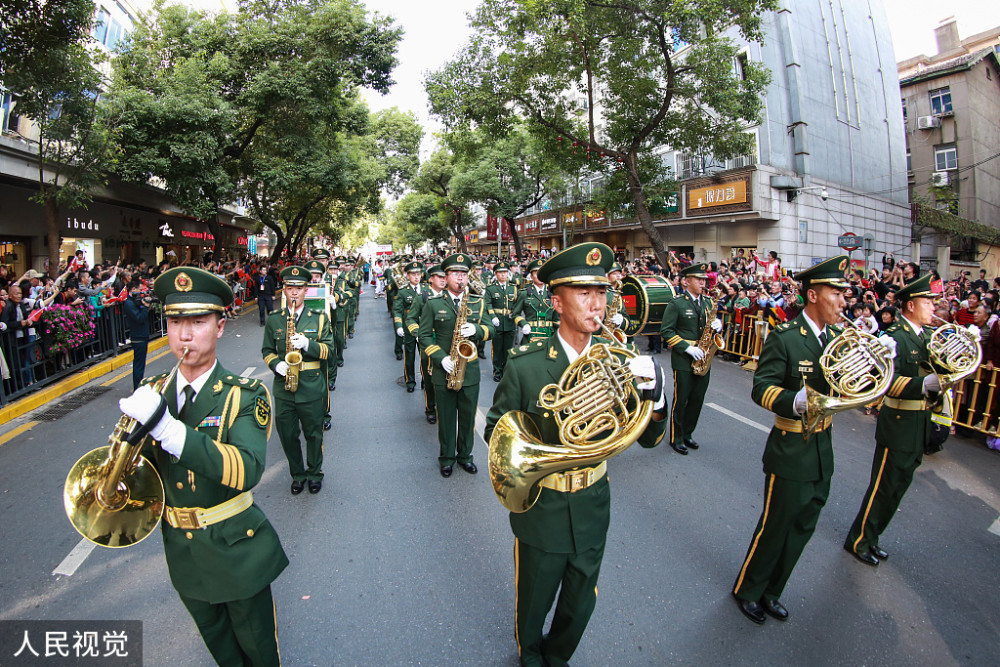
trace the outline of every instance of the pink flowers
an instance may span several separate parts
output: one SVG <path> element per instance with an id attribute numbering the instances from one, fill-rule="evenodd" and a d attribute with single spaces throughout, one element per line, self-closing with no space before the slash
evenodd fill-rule
<path id="1" fill-rule="evenodd" d="M 50 352 L 62 353 L 74 348 L 78 347 L 92 339 L 96 330 L 93 308 L 89 302 L 85 302 L 81 305 L 74 307 L 63 305 L 52 305 L 41 315 L 41 322 L 45 333 L 51 336 Z"/>

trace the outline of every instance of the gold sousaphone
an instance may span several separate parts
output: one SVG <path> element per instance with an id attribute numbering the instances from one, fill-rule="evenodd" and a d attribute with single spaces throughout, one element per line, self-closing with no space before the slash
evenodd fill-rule
<path id="1" fill-rule="evenodd" d="M 651 419 L 655 401 L 643 398 L 636 388 L 628 362 L 638 354 L 627 348 L 602 322 L 603 331 L 614 343 L 596 343 L 565 370 L 557 383 L 546 385 L 539 394 L 538 406 L 552 412 L 558 425 L 561 446 L 542 442 L 539 428 L 530 415 L 521 411 L 509 411 L 497 422 L 489 442 L 489 472 L 494 491 L 503 506 L 513 513 L 525 512 L 533 506 L 541 492 L 540 482 L 547 476 L 574 468 L 593 465 L 617 455 L 633 444 L 643 432 Z"/>
<path id="2" fill-rule="evenodd" d="M 845 329 L 825 347 L 819 361 L 820 368 L 831 389 L 831 395 L 825 395 L 814 389 L 806 383 L 807 409 L 802 415 L 804 439 L 808 439 L 828 416 L 841 411 L 865 405 L 880 398 L 889 388 L 893 375 L 893 366 L 890 354 L 875 336 L 861 331 L 848 320 L 844 320 Z"/>

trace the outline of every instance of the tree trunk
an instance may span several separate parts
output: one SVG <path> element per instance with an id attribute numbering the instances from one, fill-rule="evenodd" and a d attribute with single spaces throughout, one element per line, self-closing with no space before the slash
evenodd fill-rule
<path id="1" fill-rule="evenodd" d="M 510 221 L 509 225 L 513 242 L 515 247 L 515 251 L 517 260 L 519 261 L 523 258 L 522 244 L 521 240 L 515 228 L 513 221 Z"/>
<path id="2" fill-rule="evenodd" d="M 652 246 L 662 272 L 667 273 L 669 266 L 662 237 L 660 233 L 653 224 L 644 191 L 644 187 L 640 180 L 635 166 L 636 159 L 634 154 L 630 154 L 624 167 L 636 208 L 637 219 L 648 238 Z"/>
<path id="3" fill-rule="evenodd" d="M 213 257 L 218 261 L 221 256 L 221 252 L 223 248 L 222 243 L 222 227 L 219 219 L 220 213 L 217 201 L 215 204 L 215 214 L 208 222 L 209 229 L 214 238 L 213 253 Z"/>
<path id="4" fill-rule="evenodd" d="M 59 226 L 59 208 L 57 203 L 54 198 L 46 198 L 44 206 L 48 243 L 48 248 L 49 268 L 47 272 L 50 277 L 54 278 L 59 275 L 59 251 L 61 243 L 61 236 Z M 93 262 L 97 258 L 91 258 Z"/>
<path id="5" fill-rule="evenodd" d="M 270 261 L 276 261 L 280 259 L 281 253 L 285 248 L 288 239 L 279 225 L 277 228 L 272 228 L 276 234 L 276 244 L 270 257 Z"/>

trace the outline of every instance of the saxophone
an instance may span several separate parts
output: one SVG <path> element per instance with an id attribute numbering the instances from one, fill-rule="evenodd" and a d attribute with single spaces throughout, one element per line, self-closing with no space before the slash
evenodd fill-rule
<path id="1" fill-rule="evenodd" d="M 470 290 L 465 288 L 458 310 L 452 340 L 451 348 L 449 354 L 455 363 L 453 370 L 449 374 L 447 380 L 447 388 L 456 392 L 463 386 L 466 364 L 470 361 L 478 357 L 478 352 L 475 344 L 461 336 L 460 330 L 467 321 L 469 313 L 468 302 Z"/>
<path id="2" fill-rule="evenodd" d="M 296 302 L 291 301 L 288 313 L 286 328 L 286 348 L 285 361 L 288 366 L 285 378 L 285 390 L 291 393 L 295 393 L 298 387 L 300 366 L 303 360 L 302 353 L 298 350 L 293 349 L 290 341 L 291 337 L 295 335 L 295 313 L 297 306 Z"/>
<path id="3" fill-rule="evenodd" d="M 725 346 L 725 341 L 721 335 L 713 331 L 712 324 L 717 317 L 718 305 L 722 292 L 716 288 L 712 290 L 716 298 L 712 299 L 712 303 L 707 316 L 706 325 L 696 345 L 704 354 L 702 359 L 692 361 L 692 370 L 695 375 L 702 376 L 708 373 L 714 354 Z"/>
<path id="4" fill-rule="evenodd" d="M 603 326 L 607 328 L 613 335 L 615 340 L 619 340 L 618 332 L 621 330 L 613 323 L 614 316 L 620 313 L 623 305 L 623 301 L 621 295 L 622 281 L 615 281 L 611 286 L 615 293 L 611 303 L 606 309 L 606 313 L 603 322 Z"/>

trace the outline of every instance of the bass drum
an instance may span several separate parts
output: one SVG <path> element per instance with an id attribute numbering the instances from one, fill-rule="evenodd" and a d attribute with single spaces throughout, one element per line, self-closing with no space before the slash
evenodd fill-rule
<path id="1" fill-rule="evenodd" d="M 662 321 L 664 310 L 676 295 L 673 286 L 667 278 L 657 275 L 640 275 L 624 277 L 621 292 L 624 310 L 628 318 L 628 325 L 623 330 L 627 336 L 658 334 Z"/>

